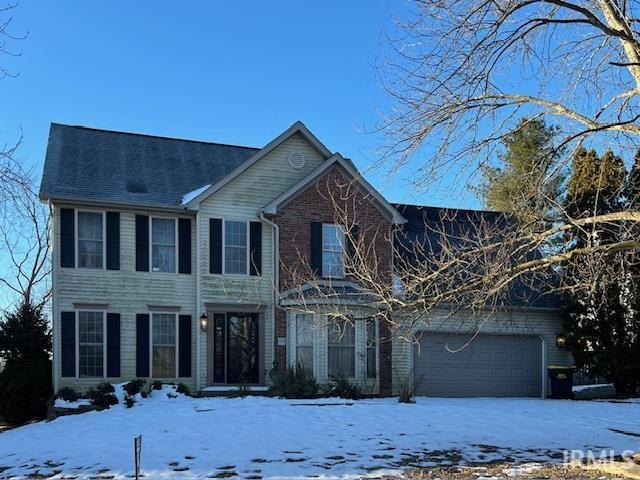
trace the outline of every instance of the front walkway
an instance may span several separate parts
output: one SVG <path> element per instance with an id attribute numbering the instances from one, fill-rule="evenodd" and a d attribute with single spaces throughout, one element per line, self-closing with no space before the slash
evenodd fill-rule
<path id="1" fill-rule="evenodd" d="M 156 391 L 150 399 L 142 400 L 130 410 L 119 404 L 109 410 L 64 417 L 11 430 L 0 434 L 0 478 L 33 474 L 53 475 L 56 479 L 68 474 L 78 478 L 125 478 L 133 472 L 133 437 L 142 434 L 142 466 L 147 478 L 214 478 L 235 477 L 255 480 L 276 477 L 381 475 L 380 469 L 397 471 L 416 465 L 440 465 L 505 460 L 520 463 L 530 461 L 562 461 L 564 449 L 612 449 L 618 452 L 629 449 L 640 450 L 640 402 L 581 402 L 526 399 L 418 399 L 416 404 L 398 404 L 395 399 L 298 401 L 258 397 L 240 399 L 168 397 L 166 391 Z"/>

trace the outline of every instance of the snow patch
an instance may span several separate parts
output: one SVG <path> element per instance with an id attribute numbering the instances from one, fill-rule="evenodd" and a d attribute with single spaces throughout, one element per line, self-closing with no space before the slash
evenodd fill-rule
<path id="1" fill-rule="evenodd" d="M 613 384 L 594 384 L 590 385 L 581 385 L 573 386 L 573 391 L 575 392 L 579 392 L 598 388 L 611 387 L 613 387 Z"/>
<path id="2" fill-rule="evenodd" d="M 209 188 L 212 186 L 209 184 L 207 184 L 182 196 L 181 203 L 182 206 L 186 205 Z"/>
<path id="3" fill-rule="evenodd" d="M 60 398 L 56 398 L 54 402 L 54 408 L 76 409 L 82 406 L 87 406 L 91 405 L 91 401 L 88 399 L 79 399 L 76 401 L 68 401 Z"/>

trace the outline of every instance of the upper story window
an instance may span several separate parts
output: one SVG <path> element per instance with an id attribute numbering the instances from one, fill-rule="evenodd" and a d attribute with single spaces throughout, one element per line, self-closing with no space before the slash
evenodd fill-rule
<path id="1" fill-rule="evenodd" d="M 77 211 L 77 220 L 78 268 L 90 268 L 103 269 L 104 247 L 104 239 L 103 216 L 102 212 L 97 212 Z"/>
<path id="2" fill-rule="evenodd" d="M 247 222 L 241 221 L 231 221 L 225 220 L 224 225 L 224 265 L 225 273 L 230 274 L 248 274 L 248 245 Z"/>
<path id="3" fill-rule="evenodd" d="M 151 241 L 152 245 L 151 254 L 152 272 L 163 272 L 176 273 L 176 220 L 165 218 L 152 218 L 151 233 Z"/>
<path id="4" fill-rule="evenodd" d="M 344 276 L 344 233 L 339 226 L 332 224 L 323 224 L 322 229 L 322 272 L 324 277 L 343 278 Z"/>

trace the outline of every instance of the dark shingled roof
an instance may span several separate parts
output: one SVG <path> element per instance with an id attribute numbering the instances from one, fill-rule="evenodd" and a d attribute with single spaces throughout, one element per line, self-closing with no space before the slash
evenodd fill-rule
<path id="1" fill-rule="evenodd" d="M 459 238 L 473 238 L 474 224 L 483 221 L 490 225 L 498 225 L 502 229 L 507 228 L 509 221 L 504 213 L 492 211 L 459 209 L 452 208 L 398 204 L 392 205 L 407 219 L 407 223 L 402 226 L 403 234 L 396 237 L 397 247 L 401 255 L 410 256 L 415 256 L 417 252 L 409 246 L 414 242 L 418 242 L 426 246 L 424 253 L 431 252 L 437 254 L 440 248 L 440 232 L 445 231 L 452 245 Z M 555 308 L 562 308 L 562 299 L 557 294 L 541 294 L 549 288 L 533 288 L 523 280 L 515 281 L 509 293 L 509 299 L 505 306 L 520 307 Z M 416 259 L 420 261 L 425 259 Z"/>
<path id="2" fill-rule="evenodd" d="M 40 193 L 40 198 L 65 199 L 80 199 L 89 201 L 178 207 L 184 195 L 208 184 L 213 185 L 261 149 L 254 148 L 96 129 L 51 123 L 50 133 Z"/>

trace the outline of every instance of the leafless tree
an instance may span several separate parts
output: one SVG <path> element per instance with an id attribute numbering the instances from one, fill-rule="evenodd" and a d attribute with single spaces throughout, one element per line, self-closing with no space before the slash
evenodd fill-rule
<path id="1" fill-rule="evenodd" d="M 380 69 L 383 82 L 394 103 L 380 128 L 387 141 L 380 163 L 394 173 L 405 172 L 418 162 L 412 184 L 424 189 L 444 175 L 456 175 L 473 184 L 480 166 L 495 156 L 502 140 L 515 131 L 521 118 L 550 118 L 563 129 L 551 167 L 539 182 L 556 182 L 578 146 L 586 142 L 611 148 L 629 160 L 640 145 L 640 35 L 638 31 L 640 4 L 636 1 L 592 0 L 414 0 L 410 20 L 398 23 L 398 32 L 389 38 L 390 51 Z M 584 285 L 546 284 L 547 290 L 589 288 L 588 283 L 602 277 L 607 259 L 617 252 L 635 252 L 640 246 L 640 240 L 634 235 L 618 235 L 605 242 L 595 239 L 575 249 L 565 244 L 553 249 L 551 240 L 581 232 L 590 233 L 603 229 L 628 229 L 640 222 L 640 212 L 631 208 L 607 214 L 594 213 L 577 219 L 567 213 L 560 199 L 530 199 L 550 205 L 558 216 L 534 231 L 514 225 L 496 227 L 477 223 L 474 234 L 440 250 L 438 261 L 427 268 L 408 266 L 417 285 L 436 280 L 426 298 L 455 301 L 454 293 L 470 305 L 487 305 L 510 290 L 516 283 L 526 281 L 533 285 L 556 280 L 559 272 L 568 262 L 583 261 L 583 267 L 595 270 Z M 541 197 L 547 189 L 541 187 L 522 190 Z M 450 282 L 457 277 L 464 282 Z"/>

